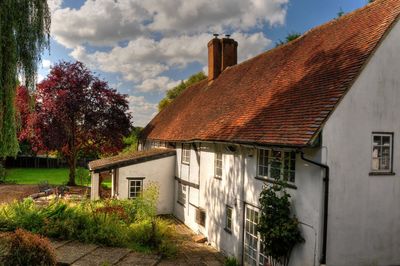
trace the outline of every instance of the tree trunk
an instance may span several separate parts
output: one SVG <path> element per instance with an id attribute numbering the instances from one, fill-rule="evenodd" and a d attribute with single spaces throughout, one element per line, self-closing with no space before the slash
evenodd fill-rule
<path id="1" fill-rule="evenodd" d="M 76 186 L 75 179 L 76 170 L 77 158 L 77 154 L 75 151 L 75 149 L 72 149 L 71 153 L 67 161 L 68 161 L 69 169 L 69 179 L 67 185 L 70 186 Z"/>

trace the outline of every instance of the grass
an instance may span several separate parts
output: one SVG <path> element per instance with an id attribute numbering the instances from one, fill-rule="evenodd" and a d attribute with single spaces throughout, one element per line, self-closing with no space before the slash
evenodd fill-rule
<path id="1" fill-rule="evenodd" d="M 38 184 L 41 182 L 46 181 L 50 184 L 55 185 L 60 185 L 64 184 L 68 181 L 69 173 L 69 168 L 11 168 L 7 170 L 7 179 L 11 181 L 15 181 L 17 185 L 18 184 Z M 80 178 L 76 178 L 77 185 L 91 185 L 89 184 L 81 184 Z M 105 181 L 103 182 L 107 187 L 111 187 L 111 181 Z M 89 175 L 89 171 L 85 168 L 85 173 Z"/>

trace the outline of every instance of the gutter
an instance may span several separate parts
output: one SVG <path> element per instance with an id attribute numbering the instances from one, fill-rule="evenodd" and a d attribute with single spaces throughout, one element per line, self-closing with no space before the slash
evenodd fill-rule
<path id="1" fill-rule="evenodd" d="M 329 189 L 329 166 L 315 161 L 313 161 L 304 157 L 304 153 L 305 152 L 301 151 L 301 159 L 307 162 L 320 167 L 324 169 L 325 171 L 325 175 L 323 179 L 324 183 L 324 205 L 323 226 L 323 241 L 320 262 L 322 265 L 326 265 L 326 259 L 327 243 L 327 239 L 328 217 L 328 211 Z"/>

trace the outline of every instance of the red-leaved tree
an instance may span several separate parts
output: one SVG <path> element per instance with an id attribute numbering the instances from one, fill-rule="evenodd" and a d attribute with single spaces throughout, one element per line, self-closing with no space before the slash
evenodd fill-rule
<path id="1" fill-rule="evenodd" d="M 131 127 L 131 116 L 128 112 L 128 103 L 125 95 L 119 94 L 116 90 L 109 88 L 107 82 L 101 80 L 80 62 L 71 63 L 62 61 L 54 66 L 45 80 L 38 84 L 35 96 L 36 106 L 30 122 L 32 126 L 33 136 L 32 144 L 39 150 L 52 151 L 56 150 L 65 157 L 69 166 L 69 178 L 68 185 L 75 185 L 75 173 L 78 156 L 82 154 L 93 153 L 101 153 L 114 154 L 123 148 L 123 137 L 128 135 Z"/>
<path id="2" fill-rule="evenodd" d="M 23 154 L 32 154 L 33 151 L 29 141 L 35 137 L 32 135 L 30 129 L 30 117 L 32 113 L 34 101 L 27 87 L 21 85 L 17 87 L 15 101 L 16 118 L 17 136 L 19 143 L 20 152 Z"/>

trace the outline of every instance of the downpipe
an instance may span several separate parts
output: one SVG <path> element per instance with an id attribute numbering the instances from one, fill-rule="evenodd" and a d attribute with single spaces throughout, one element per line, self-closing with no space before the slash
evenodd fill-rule
<path id="1" fill-rule="evenodd" d="M 325 175 L 323 179 L 324 183 L 324 205 L 323 226 L 323 241 L 320 262 L 321 265 L 326 265 L 326 259 L 327 243 L 327 239 L 328 217 L 328 211 L 329 189 L 329 174 L 330 174 L 328 165 L 317 162 L 304 157 L 304 153 L 305 152 L 301 151 L 301 159 L 309 163 L 320 167 L 324 169 L 325 171 Z"/>

